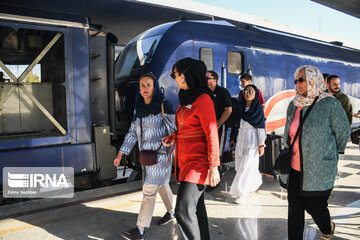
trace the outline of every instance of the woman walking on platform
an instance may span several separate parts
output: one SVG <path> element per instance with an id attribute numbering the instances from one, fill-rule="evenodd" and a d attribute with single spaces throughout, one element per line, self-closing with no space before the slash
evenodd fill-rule
<path id="1" fill-rule="evenodd" d="M 295 88 L 297 94 L 288 106 L 284 136 L 284 143 L 287 148 L 292 144 L 292 150 L 291 165 L 289 174 L 280 174 L 281 185 L 287 189 L 288 193 L 288 236 L 289 240 L 302 240 L 303 236 L 305 217 L 305 210 L 310 214 L 322 233 L 321 239 L 333 239 L 335 226 L 331 219 L 328 207 L 328 200 L 334 185 L 337 170 L 338 158 L 338 154 L 344 152 L 350 132 L 350 126 L 344 110 L 339 102 L 335 98 L 325 91 L 325 86 L 321 72 L 314 66 L 307 65 L 299 68 L 295 71 Z"/>
<path id="2" fill-rule="evenodd" d="M 263 156 L 264 152 L 265 142 L 266 138 L 264 113 L 259 101 L 259 91 L 255 86 L 250 84 L 243 89 L 244 97 L 240 102 L 239 108 L 237 114 L 235 125 L 231 132 L 230 143 L 230 148 L 236 143 L 235 156 L 235 165 L 236 175 L 231 185 L 230 194 L 236 198 L 234 203 L 243 203 L 248 195 L 250 193 L 257 190 L 262 183 L 262 177 L 259 171 L 259 156 Z"/>
<path id="3" fill-rule="evenodd" d="M 180 60 L 173 65 L 171 77 L 176 81 L 180 89 L 179 94 L 180 105 L 176 112 L 176 117 L 177 133 L 163 140 L 164 145 L 168 145 L 175 140 L 176 142 L 176 176 L 180 184 L 178 192 L 175 213 L 176 218 L 185 239 L 198 240 L 210 240 L 207 214 L 204 201 L 204 192 L 206 185 L 216 186 L 220 180 L 218 169 L 217 169 L 220 164 L 219 153 L 219 146 L 217 122 L 214 107 L 213 97 L 211 92 L 207 85 L 206 72 L 206 66 L 202 61 L 189 58 L 185 58 Z"/>
<path id="4" fill-rule="evenodd" d="M 174 111 L 169 103 L 164 100 L 164 96 L 160 89 L 157 80 L 153 74 L 144 74 L 139 78 L 140 93 L 137 98 L 134 117 L 129 130 L 126 136 L 118 154 L 114 161 L 114 165 L 118 166 L 121 160 L 123 154 L 129 155 L 136 142 L 139 141 L 139 147 L 140 151 L 145 150 L 157 150 L 156 164 L 149 166 L 143 166 L 143 177 L 144 181 L 142 189 L 143 197 L 137 221 L 137 227 L 122 234 L 127 239 L 134 239 L 138 240 L 144 238 L 144 228 L 149 227 L 152 217 L 157 193 L 159 193 L 168 211 L 157 224 L 163 225 L 174 219 L 173 202 L 173 195 L 169 186 L 169 182 L 171 174 L 172 164 L 169 160 L 170 148 L 163 146 L 159 149 L 162 139 L 175 131 Z M 162 114 L 162 106 L 164 109 L 164 118 Z"/>

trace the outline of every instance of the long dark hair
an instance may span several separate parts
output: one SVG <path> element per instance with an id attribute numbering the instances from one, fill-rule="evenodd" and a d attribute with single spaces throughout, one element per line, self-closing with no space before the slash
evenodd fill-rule
<path id="1" fill-rule="evenodd" d="M 206 74 L 207 68 L 203 61 L 190 58 L 185 58 L 178 61 L 173 65 L 172 69 L 173 73 L 175 70 L 180 74 L 184 74 L 186 83 L 190 88 L 186 90 L 180 89 L 179 94 L 180 105 L 185 105 L 192 104 L 197 98 L 199 96 L 205 93 L 209 95 L 214 101 L 213 95 L 207 84 Z"/>

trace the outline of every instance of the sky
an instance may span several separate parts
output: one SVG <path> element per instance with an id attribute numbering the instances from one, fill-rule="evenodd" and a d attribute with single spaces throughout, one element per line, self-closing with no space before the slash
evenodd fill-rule
<path id="1" fill-rule="evenodd" d="M 308 0 L 224 0 L 192 0 L 192 1 L 219 7 L 262 18 L 278 23 L 285 24 L 298 28 L 327 36 L 333 37 L 337 40 L 353 46 L 360 49 L 360 19 L 322 5 Z"/>

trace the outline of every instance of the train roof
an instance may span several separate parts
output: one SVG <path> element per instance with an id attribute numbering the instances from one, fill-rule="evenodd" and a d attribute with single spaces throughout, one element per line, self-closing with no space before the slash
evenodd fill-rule
<path id="1" fill-rule="evenodd" d="M 227 45 L 250 48 L 254 50 L 269 51 L 277 52 L 279 54 L 306 55 L 310 57 L 316 57 L 353 63 L 360 63 L 360 50 L 354 49 L 348 47 L 340 46 L 332 43 L 301 36 L 249 25 L 245 25 L 245 27 L 238 27 L 226 21 L 206 21 L 184 20 L 164 24 L 154 27 L 139 35 L 130 42 L 131 43 L 142 37 L 148 37 L 156 35 L 163 35 L 163 37 L 174 37 L 174 32 L 179 39 L 177 41 L 192 39 L 196 41 L 203 41 L 226 44 Z M 171 32 L 173 34 L 165 34 Z"/>
<path id="2" fill-rule="evenodd" d="M 39 24 L 52 25 L 72 27 L 81 28 L 88 28 L 89 26 L 87 18 L 84 16 L 73 14 L 58 13 L 54 12 L 35 9 L 31 9 L 0 4 L 0 20 L 7 20 L 19 22 L 37 23 Z"/>

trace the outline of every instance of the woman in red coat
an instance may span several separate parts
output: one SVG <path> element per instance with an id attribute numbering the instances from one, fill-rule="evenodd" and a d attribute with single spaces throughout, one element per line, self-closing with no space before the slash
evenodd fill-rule
<path id="1" fill-rule="evenodd" d="M 211 91 L 207 86 L 206 73 L 206 66 L 202 61 L 189 58 L 184 58 L 175 63 L 172 69 L 171 77 L 175 79 L 180 90 L 179 95 L 180 105 L 176 113 L 176 118 L 177 132 L 163 140 L 163 144 L 169 146 L 175 139 L 176 143 L 176 175 L 177 179 L 180 183 L 175 211 L 175 216 L 183 234 L 186 239 L 210 239 L 209 235 L 208 220 L 204 200 L 204 192 L 206 185 L 216 186 L 220 180 L 219 173 L 217 168 L 220 164 L 219 153 L 219 144 L 217 123 L 214 108 L 214 104 Z"/>

